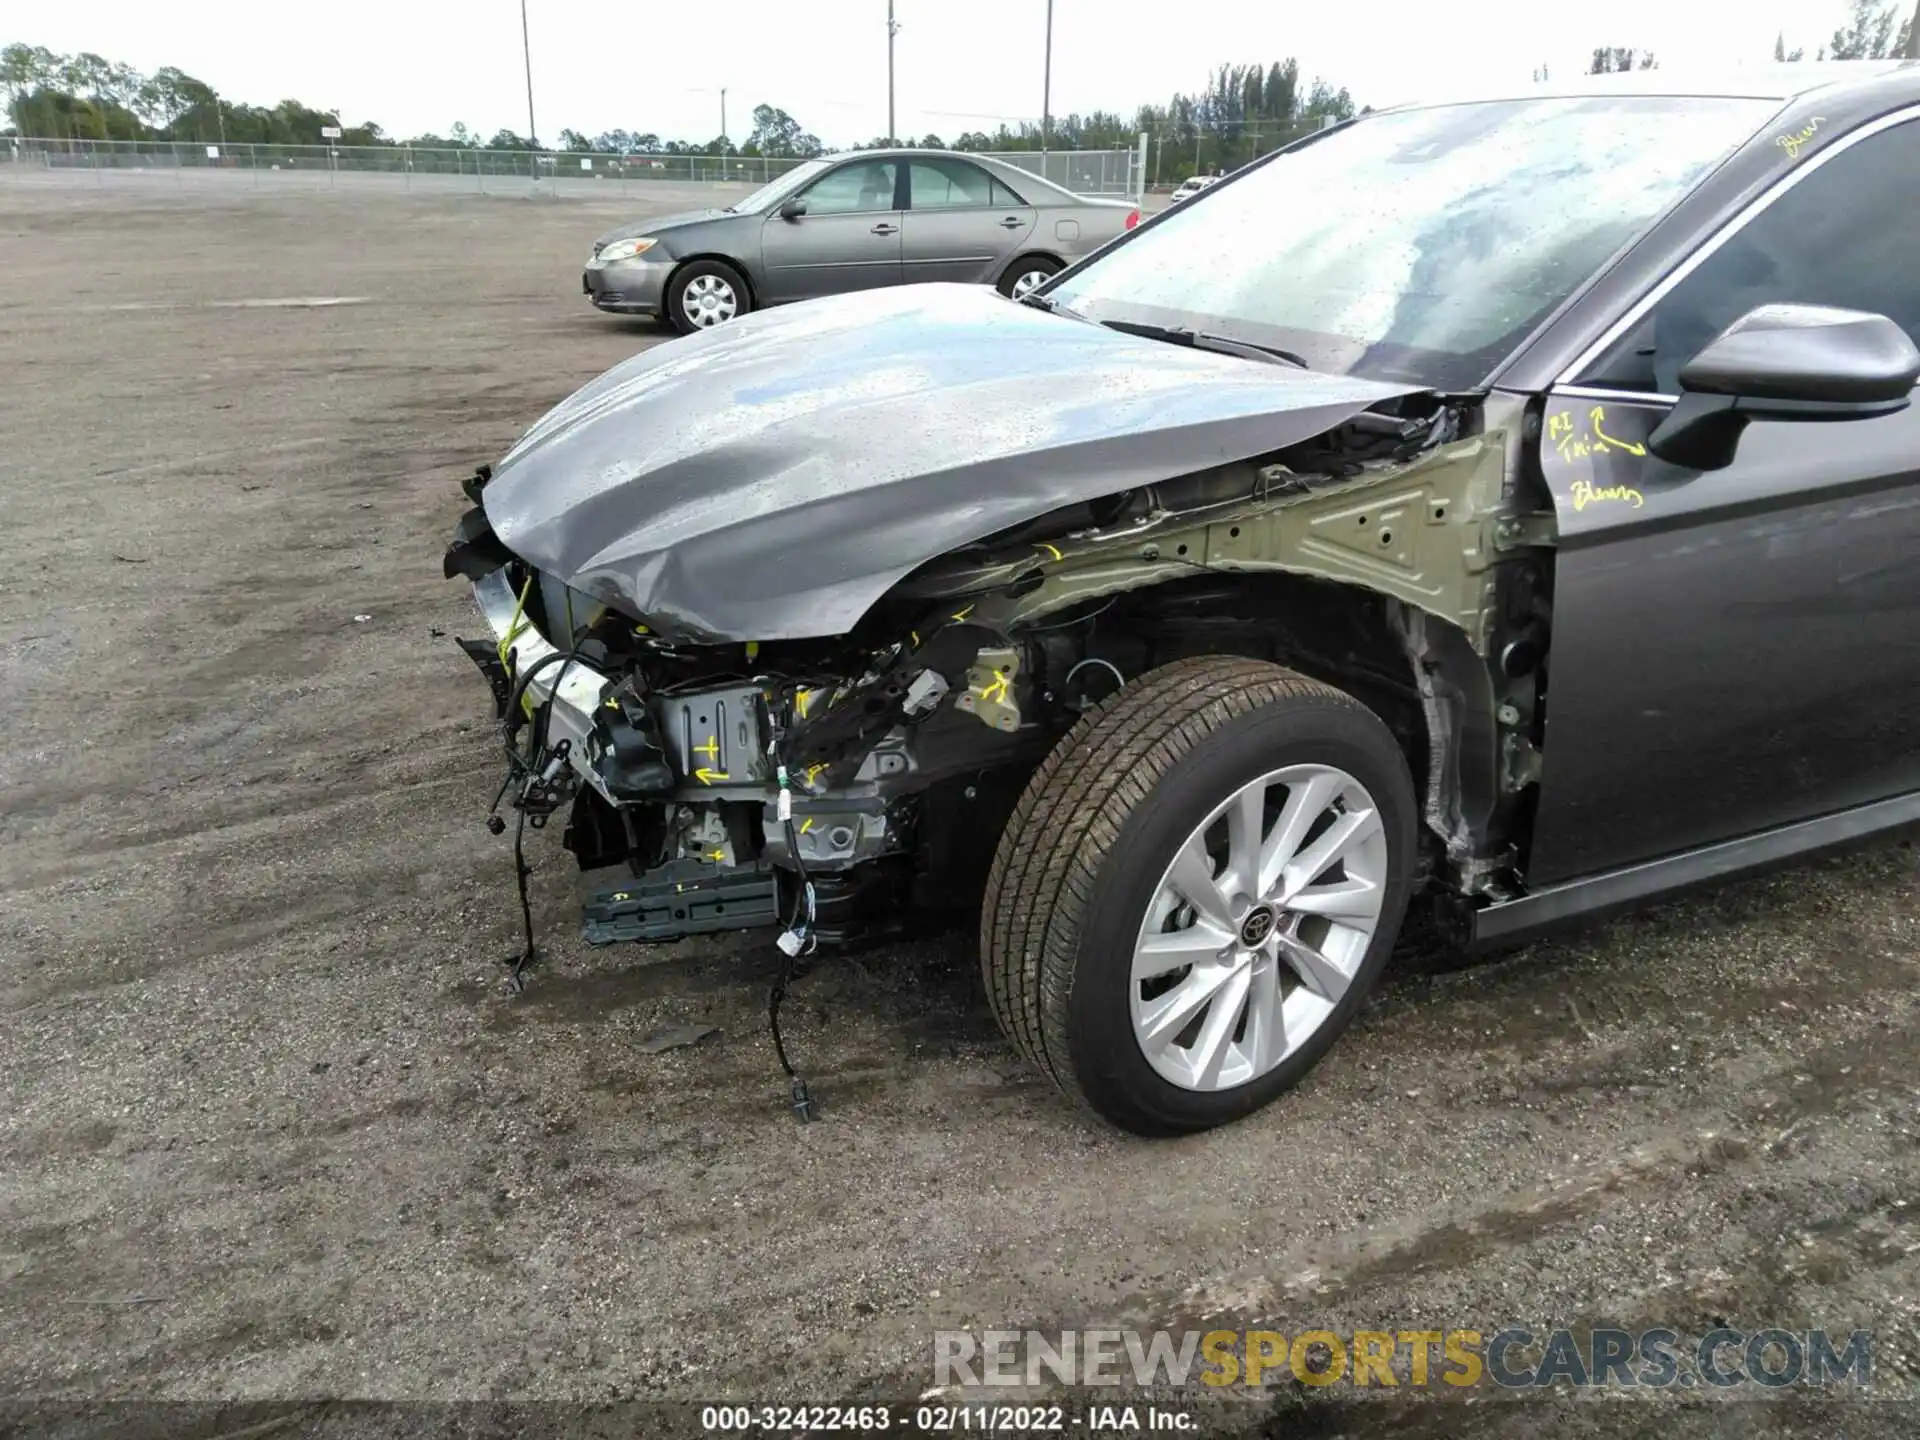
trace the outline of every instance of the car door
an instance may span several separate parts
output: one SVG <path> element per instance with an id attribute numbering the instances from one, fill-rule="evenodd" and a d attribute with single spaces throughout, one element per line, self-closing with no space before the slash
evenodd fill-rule
<path id="1" fill-rule="evenodd" d="M 1033 231 L 1037 211 L 979 165 L 943 157 L 911 160 L 908 165 L 908 198 L 902 242 L 903 277 L 906 282 L 937 281 L 992 283 Z"/>
<path id="2" fill-rule="evenodd" d="M 849 161 L 825 173 L 792 198 L 804 206 L 804 213 L 787 217 L 778 206 L 762 223 L 762 250 L 766 295 L 768 301 L 784 301 L 892 285 L 900 283 L 902 215 L 897 203 L 898 164 L 892 159 L 862 158 Z"/>
<path id="3" fill-rule="evenodd" d="M 1528 879 L 1540 884 L 1631 864 L 1920 790 L 1920 408 L 1849 421 L 1754 420 L 1727 467 L 1698 472 L 1649 453 L 1646 438 L 1676 402 L 1680 365 L 1752 307 L 1777 301 L 1832 305 L 1884 314 L 1920 338 L 1920 265 L 1914 261 L 1912 217 L 1920 212 L 1920 121 L 1911 112 L 1869 125 L 1806 160 L 1624 315 L 1547 397 L 1538 453 L 1559 521 L 1541 791 Z"/>

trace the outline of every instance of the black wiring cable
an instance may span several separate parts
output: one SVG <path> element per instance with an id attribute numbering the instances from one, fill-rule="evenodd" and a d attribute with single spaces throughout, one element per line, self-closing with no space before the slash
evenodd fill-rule
<path id="1" fill-rule="evenodd" d="M 525 809 L 520 809 L 517 814 L 513 849 L 518 901 L 523 931 L 524 948 L 521 954 L 509 959 L 509 984 L 516 994 L 524 989 L 524 977 L 527 969 L 535 962 L 535 944 L 528 885 L 530 867 L 525 863 L 523 843 L 526 817 Z"/>
<path id="2" fill-rule="evenodd" d="M 581 655 L 578 644 L 564 652 L 554 651 L 542 657 L 513 678 L 503 727 L 509 762 L 508 773 L 494 801 L 490 816 L 516 779 L 523 779 L 521 794 L 514 804 L 516 815 L 513 852 L 517 896 L 523 932 L 523 951 L 508 958 L 509 985 L 516 994 L 524 989 L 526 972 L 538 962 L 528 883 L 531 872 L 524 855 L 524 836 L 527 818 L 526 799 L 546 757 L 552 710 L 570 664 Z M 513 737 L 518 728 L 513 719 L 533 679 L 554 663 L 559 665 L 547 704 L 540 712 L 524 758 Z"/>
<path id="3" fill-rule="evenodd" d="M 802 1123 L 812 1119 L 812 1101 L 806 1082 L 792 1063 L 785 1047 L 779 1021 L 780 1009 L 794 975 L 799 952 L 782 946 L 780 968 L 769 994 L 768 1009 L 769 1026 L 777 1058 L 790 1083 L 791 1106 Z M 793 906 L 789 916 L 788 934 L 798 933 L 803 907 L 810 927 L 813 916 L 807 897 L 811 883 L 800 855 L 797 834 L 790 815 L 784 820 L 785 832 L 798 880 Z M 809 943 L 816 943 L 809 933 Z"/>

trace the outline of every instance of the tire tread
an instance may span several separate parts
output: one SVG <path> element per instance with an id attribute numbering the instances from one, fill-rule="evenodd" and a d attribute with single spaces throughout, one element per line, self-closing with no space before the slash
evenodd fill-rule
<path id="1" fill-rule="evenodd" d="M 1068 1007 L 1086 912 L 1097 878 L 1130 815 L 1156 789 L 1172 767 L 1222 725 L 1264 705 L 1306 701 L 1351 708 L 1378 724 L 1370 709 L 1340 690 L 1269 662 L 1230 656 L 1201 656 L 1174 662 L 1145 674 L 1078 720 L 1034 773 L 1002 835 L 988 876 L 980 939 L 983 979 L 996 1019 L 1015 1047 L 1080 1104 L 1092 1107 L 1067 1045 Z"/>

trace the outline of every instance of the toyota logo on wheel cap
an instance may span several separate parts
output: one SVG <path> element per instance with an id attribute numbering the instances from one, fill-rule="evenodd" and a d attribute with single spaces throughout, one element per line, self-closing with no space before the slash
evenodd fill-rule
<path id="1" fill-rule="evenodd" d="M 1266 941 L 1274 931 L 1276 920 L 1270 907 L 1262 906 L 1254 909 L 1243 920 L 1240 929 L 1240 941 L 1248 948 L 1258 947 Z"/>

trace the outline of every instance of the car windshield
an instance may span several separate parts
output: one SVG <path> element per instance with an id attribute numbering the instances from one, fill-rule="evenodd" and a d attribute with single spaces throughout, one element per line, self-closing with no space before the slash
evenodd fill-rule
<path id="1" fill-rule="evenodd" d="M 1093 262 L 1069 272 L 1048 294 L 1058 308 L 1095 321 L 1172 327 L 1233 337 L 1296 352 L 1313 368 L 1449 390 L 1476 388 L 1533 327 L 1775 112 L 1777 102 L 1741 98 L 1611 97 L 1490 102 L 1377 114 L 1214 186 Z"/>
<path id="2" fill-rule="evenodd" d="M 736 212 L 751 213 L 767 209 L 828 168 L 830 162 L 816 159 L 806 161 L 774 177 L 760 188 L 728 208 Z"/>

